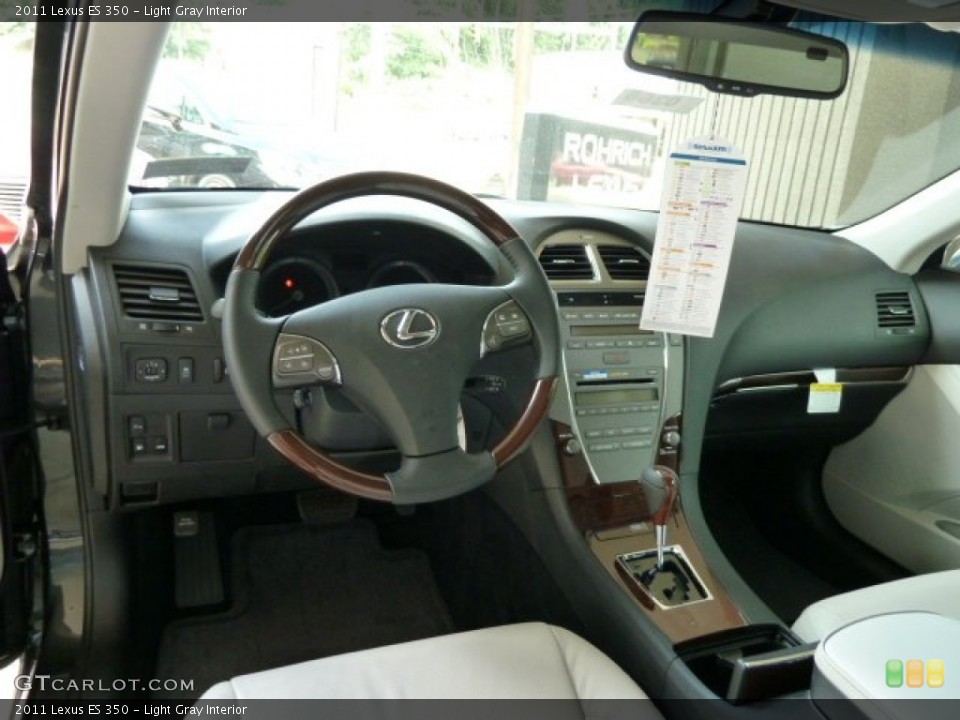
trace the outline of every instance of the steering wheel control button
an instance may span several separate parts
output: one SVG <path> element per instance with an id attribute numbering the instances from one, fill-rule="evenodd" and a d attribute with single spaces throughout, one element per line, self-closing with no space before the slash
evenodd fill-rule
<path id="1" fill-rule="evenodd" d="M 498 328 L 501 334 L 506 338 L 512 338 L 526 336 L 529 332 L 529 324 L 524 321 L 520 322 L 514 322 L 498 324 Z"/>
<path id="2" fill-rule="evenodd" d="M 289 375 L 310 372 L 313 368 L 313 363 L 314 359 L 311 354 L 310 356 L 285 359 L 280 360 L 278 366 L 278 372 L 282 375 Z"/>
<path id="3" fill-rule="evenodd" d="M 162 383 L 166 381 L 168 376 L 168 368 L 167 361 L 162 358 L 144 358 L 136 360 L 135 365 L 135 375 L 137 382 L 148 383 Z"/>
<path id="4" fill-rule="evenodd" d="M 402 308 L 388 314 L 381 320 L 381 335 L 388 344 L 394 347 L 408 350 L 424 348 L 437 340 L 440 334 L 440 326 L 438 320 L 429 312 L 420 308 Z"/>
<path id="5" fill-rule="evenodd" d="M 510 301 L 493 310 L 485 321 L 483 332 L 483 350 L 493 352 L 522 342 L 531 337 L 531 326 L 529 320 L 516 302 Z"/>
<path id="6" fill-rule="evenodd" d="M 339 367 L 333 355 L 325 345 L 313 339 L 289 335 L 281 335 L 274 352 L 274 384 L 280 387 L 292 387 L 320 383 L 340 383 Z"/>

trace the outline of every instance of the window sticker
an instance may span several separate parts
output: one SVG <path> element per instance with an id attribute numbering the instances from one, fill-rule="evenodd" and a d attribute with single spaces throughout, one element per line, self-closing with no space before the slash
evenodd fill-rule
<path id="1" fill-rule="evenodd" d="M 746 158 L 729 142 L 712 138 L 693 139 L 671 155 L 668 160 L 651 270 L 640 325 L 641 329 L 707 337 L 713 337 L 729 269 L 735 233 L 745 194 L 748 166 Z"/>

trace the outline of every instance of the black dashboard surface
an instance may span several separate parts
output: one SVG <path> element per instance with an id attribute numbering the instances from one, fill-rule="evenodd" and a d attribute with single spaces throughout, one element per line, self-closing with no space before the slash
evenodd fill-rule
<path id="1" fill-rule="evenodd" d="M 175 463 L 182 490 L 168 497 L 190 496 L 189 479 L 207 478 L 202 494 L 214 495 L 226 485 L 210 481 L 210 473 L 251 478 L 236 492 L 258 487 L 255 475 L 278 464 L 267 448 L 250 433 L 223 371 L 219 322 L 214 311 L 233 261 L 246 238 L 290 195 L 282 192 L 209 191 L 140 194 L 133 197 L 128 219 L 116 244 L 92 250 L 90 267 L 80 280 L 89 284 L 89 300 L 77 310 L 93 314 L 99 338 L 85 341 L 86 353 L 100 347 L 107 372 L 105 395 L 112 477 L 122 482 L 151 484 L 171 474 Z M 929 343 L 929 323 L 914 279 L 891 270 L 873 255 L 849 242 L 824 233 L 744 223 L 738 231 L 728 283 L 715 338 L 687 340 L 684 403 L 684 469 L 696 473 L 708 410 L 717 386 L 735 377 L 827 367 L 875 367 L 918 364 Z M 354 292 L 379 282 L 427 279 L 466 284 L 492 284 L 510 276 L 497 251 L 468 224 L 424 203 L 397 198 L 367 197 L 328 208 L 300 225 L 272 261 L 280 268 L 270 282 L 279 283 L 281 295 L 265 298 L 261 308 L 281 315 L 297 302 L 286 291 L 303 288 L 311 274 L 325 278 L 311 289 L 318 296 Z M 652 251 L 657 214 L 629 210 L 490 200 L 489 204 L 515 226 L 534 248 L 553 234 L 571 228 L 603 230 Z M 116 265 L 180 270 L 188 276 L 202 320 L 171 328 L 126 316 L 112 270 Z M 134 412 L 159 419 L 175 408 L 192 413 L 189 427 L 169 428 L 176 443 L 199 428 L 200 436 L 191 440 L 196 459 L 176 464 L 177 454 L 129 460 L 129 430 L 121 419 Z M 247 450 L 221 462 L 212 460 L 202 451 L 203 429 L 211 414 L 223 415 L 238 428 L 238 440 Z M 877 293 L 906 293 L 917 318 L 911 334 L 891 334 L 878 330 Z M 171 372 L 184 372 L 183 360 L 193 360 L 190 383 L 147 386 L 137 382 L 138 361 L 151 356 L 168 359 Z M 346 447 L 382 447 L 379 431 L 354 418 L 337 430 Z M 110 482 L 105 478 L 98 486 L 109 497 Z M 504 353 L 500 365 L 520 360 Z"/>

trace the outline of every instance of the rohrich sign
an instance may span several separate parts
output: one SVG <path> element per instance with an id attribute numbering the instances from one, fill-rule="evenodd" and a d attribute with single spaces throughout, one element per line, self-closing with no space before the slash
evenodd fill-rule
<path id="1" fill-rule="evenodd" d="M 521 147 L 518 198 L 528 200 L 550 200 L 551 189 L 565 186 L 620 193 L 642 190 L 645 181 L 650 177 L 659 139 L 655 133 L 605 125 L 547 113 L 526 113 Z"/>

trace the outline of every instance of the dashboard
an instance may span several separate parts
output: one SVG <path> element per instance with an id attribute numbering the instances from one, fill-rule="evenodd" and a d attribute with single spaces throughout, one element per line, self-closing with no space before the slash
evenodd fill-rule
<path id="1" fill-rule="evenodd" d="M 688 339 L 638 329 L 656 226 L 656 213 L 493 200 L 488 202 L 534 247 L 555 293 L 563 343 L 563 373 L 549 416 L 572 431 L 570 452 L 583 453 L 595 483 L 616 483 L 635 479 L 660 449 L 665 422 L 683 412 L 683 466 L 695 474 L 710 412 L 723 385 L 772 373 L 809 372 L 815 368 L 909 367 L 921 361 L 930 343 L 930 324 L 920 287 L 911 277 L 892 271 L 863 249 L 823 233 L 750 224 L 740 226 L 717 332 L 713 339 Z M 244 241 L 289 195 L 283 192 L 146 193 L 134 196 L 127 222 L 116 244 L 91 251 L 87 269 L 71 277 L 76 330 L 88 382 L 82 383 L 87 417 L 103 420 L 90 423 L 93 489 L 105 507 L 124 508 L 293 487 L 304 479 L 255 434 L 233 391 L 220 337 L 219 305 L 232 264 Z M 504 258 L 472 226 L 432 206 L 403 198 L 367 197 L 329 207 L 305 221 L 281 241 L 261 279 L 256 303 L 264 314 L 277 316 L 371 287 L 427 282 L 485 285 L 505 283 L 512 273 Z M 314 394 L 311 408 L 296 408 L 293 389 L 277 391 L 278 407 L 323 447 L 368 473 L 392 470 L 398 458 L 379 423 L 331 389 Z M 533 348 L 527 345 L 484 356 L 465 388 L 462 402 L 468 450 L 491 446 L 521 411 L 532 384 Z M 898 327 L 889 326 L 884 311 L 895 304 Z M 754 412 L 742 415 L 743 423 L 759 420 Z"/>

